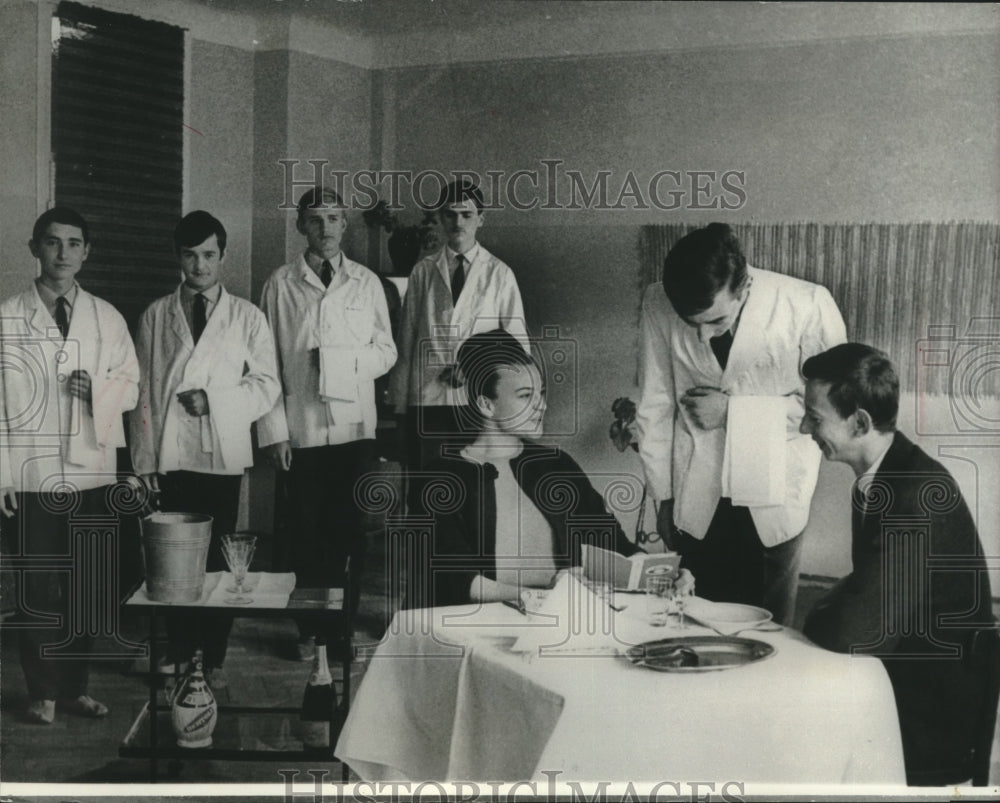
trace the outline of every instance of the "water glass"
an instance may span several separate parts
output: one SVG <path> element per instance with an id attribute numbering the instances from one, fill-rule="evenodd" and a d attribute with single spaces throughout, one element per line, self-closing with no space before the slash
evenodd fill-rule
<path id="1" fill-rule="evenodd" d="M 666 625 L 668 620 L 668 613 L 674 594 L 674 581 L 670 568 L 661 566 L 649 569 L 645 575 L 645 584 L 647 611 L 647 617 L 650 624 L 657 627 Z"/>

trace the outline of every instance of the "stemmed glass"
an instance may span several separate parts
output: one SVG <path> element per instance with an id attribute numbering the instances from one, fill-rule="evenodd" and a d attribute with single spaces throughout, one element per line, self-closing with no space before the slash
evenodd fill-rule
<path id="1" fill-rule="evenodd" d="M 254 554 L 257 537 L 251 534 L 241 533 L 222 536 L 222 551 L 227 564 L 236 582 L 235 597 L 225 599 L 226 604 L 239 605 L 252 603 L 252 598 L 244 594 L 243 583 Z"/>

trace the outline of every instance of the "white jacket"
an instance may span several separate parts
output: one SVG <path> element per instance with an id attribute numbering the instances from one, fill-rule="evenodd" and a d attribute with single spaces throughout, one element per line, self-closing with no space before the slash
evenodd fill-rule
<path id="1" fill-rule="evenodd" d="M 74 306 L 68 336 L 64 343 L 34 284 L 29 290 L 0 303 L 0 487 L 11 487 L 20 492 L 54 491 L 63 483 L 82 491 L 116 482 L 116 448 L 125 446 L 122 413 L 135 407 L 138 394 L 139 367 L 125 321 L 113 306 L 79 288 Z M 69 376 L 76 369 L 88 371 L 92 381 L 92 408 L 68 394 Z"/>
<path id="2" fill-rule="evenodd" d="M 423 259 L 414 268 L 408 282 L 400 324 L 400 358 L 390 379 L 390 400 L 398 414 L 405 412 L 407 406 L 462 405 L 466 399 L 465 388 L 452 388 L 449 382 L 442 381 L 442 372 L 454 364 L 459 346 L 470 336 L 498 328 L 505 329 L 529 349 L 522 302 L 515 276 L 509 267 L 480 245 L 472 262 L 467 269 L 464 288 L 455 307 L 452 300 L 446 248 Z"/>
<path id="3" fill-rule="evenodd" d="M 829 291 L 822 286 L 772 272 L 748 268 L 753 283 L 723 372 L 709 345 L 700 342 L 696 330 L 678 317 L 659 282 L 649 286 L 644 294 L 640 332 L 640 398 L 636 420 L 641 454 L 650 493 L 658 501 L 674 499 L 674 524 L 696 538 L 703 539 L 721 496 L 749 507 L 763 545 L 772 546 L 792 538 L 805 529 L 822 455 L 810 438 L 797 431 L 804 411 L 804 384 L 800 366 L 808 358 L 846 340 L 845 324 Z M 697 386 L 718 387 L 730 395 L 726 427 L 707 431 L 698 428 L 679 401 L 687 390 Z"/>
<path id="4" fill-rule="evenodd" d="M 294 449 L 344 443 L 363 438 L 375 438 L 377 419 L 373 381 L 391 368 L 397 358 L 384 293 L 378 277 L 364 266 L 343 257 L 341 267 L 347 275 L 325 287 L 300 254 L 296 261 L 278 268 L 266 281 L 260 302 L 274 333 L 283 393 L 270 412 L 258 422 L 258 436 L 261 447 L 288 440 Z M 319 348 L 320 370 L 316 370 L 309 352 Z"/>
<path id="5" fill-rule="evenodd" d="M 135 471 L 141 474 L 186 470 L 220 474 L 240 474 L 253 463 L 250 427 L 254 421 L 271 409 L 280 392 L 272 335 L 264 314 L 249 301 L 231 295 L 222 287 L 218 301 L 196 346 L 181 303 L 181 288 L 153 302 L 142 315 L 135 344 L 141 369 L 139 406 L 130 414 L 131 452 Z M 198 418 L 190 416 L 177 399 L 178 392 L 203 388 L 209 400 L 209 414 Z"/>

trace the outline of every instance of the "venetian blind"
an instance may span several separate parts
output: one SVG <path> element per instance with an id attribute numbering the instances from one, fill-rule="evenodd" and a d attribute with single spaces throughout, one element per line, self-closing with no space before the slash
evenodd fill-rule
<path id="1" fill-rule="evenodd" d="M 172 290 L 177 284 L 178 270 L 172 244 L 172 231 L 182 211 L 183 154 L 184 38 L 181 28 L 63 1 L 57 8 L 53 33 L 52 136 L 56 204 L 73 207 L 87 219 L 91 229 L 91 253 L 78 280 L 88 290 L 114 304 L 133 328 L 141 312 L 152 300 Z"/>
<path id="2" fill-rule="evenodd" d="M 1000 226 L 991 223 L 956 222 L 948 223 L 864 224 L 819 224 L 815 223 L 733 224 L 751 265 L 819 283 L 830 289 L 844 317 L 849 340 L 868 343 L 887 352 L 898 368 L 904 391 L 997 396 L 1000 391 L 1000 371 L 997 367 L 1000 348 Z M 642 227 L 640 239 L 640 280 L 643 286 L 661 279 L 664 258 L 674 243 L 697 226 L 674 224 Z"/>

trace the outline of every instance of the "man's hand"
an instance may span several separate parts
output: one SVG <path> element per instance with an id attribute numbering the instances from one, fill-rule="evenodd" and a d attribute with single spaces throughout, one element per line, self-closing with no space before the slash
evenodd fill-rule
<path id="1" fill-rule="evenodd" d="M 185 391 L 177 394 L 177 398 L 187 413 L 192 416 L 197 417 L 206 416 L 209 412 L 209 403 L 207 395 L 203 389 Z"/>
<path id="2" fill-rule="evenodd" d="M 18 508 L 14 488 L 11 486 L 0 488 L 0 512 L 4 517 L 8 518 L 12 517 Z"/>
<path id="3" fill-rule="evenodd" d="M 702 387 L 696 387 L 686 391 L 680 401 L 699 428 L 706 430 L 711 430 L 724 427 L 726 422 L 728 409 L 728 395 L 716 388 Z"/>
<path id="4" fill-rule="evenodd" d="M 89 404 L 92 404 L 92 382 L 91 378 L 86 370 L 76 369 L 70 375 L 68 389 L 69 394 Z"/>
<path id="5" fill-rule="evenodd" d="M 668 499 L 661 502 L 657 510 L 657 531 L 665 546 L 669 549 L 674 549 L 673 538 L 675 529 L 673 519 L 674 499 Z"/>
<path id="6" fill-rule="evenodd" d="M 279 471 L 289 471 L 292 461 L 292 452 L 288 440 L 270 445 L 264 448 L 265 453 L 270 463 Z"/>
<path id="7" fill-rule="evenodd" d="M 141 479 L 146 486 L 149 492 L 155 494 L 159 494 L 160 490 L 157 473 L 141 474 Z"/>

